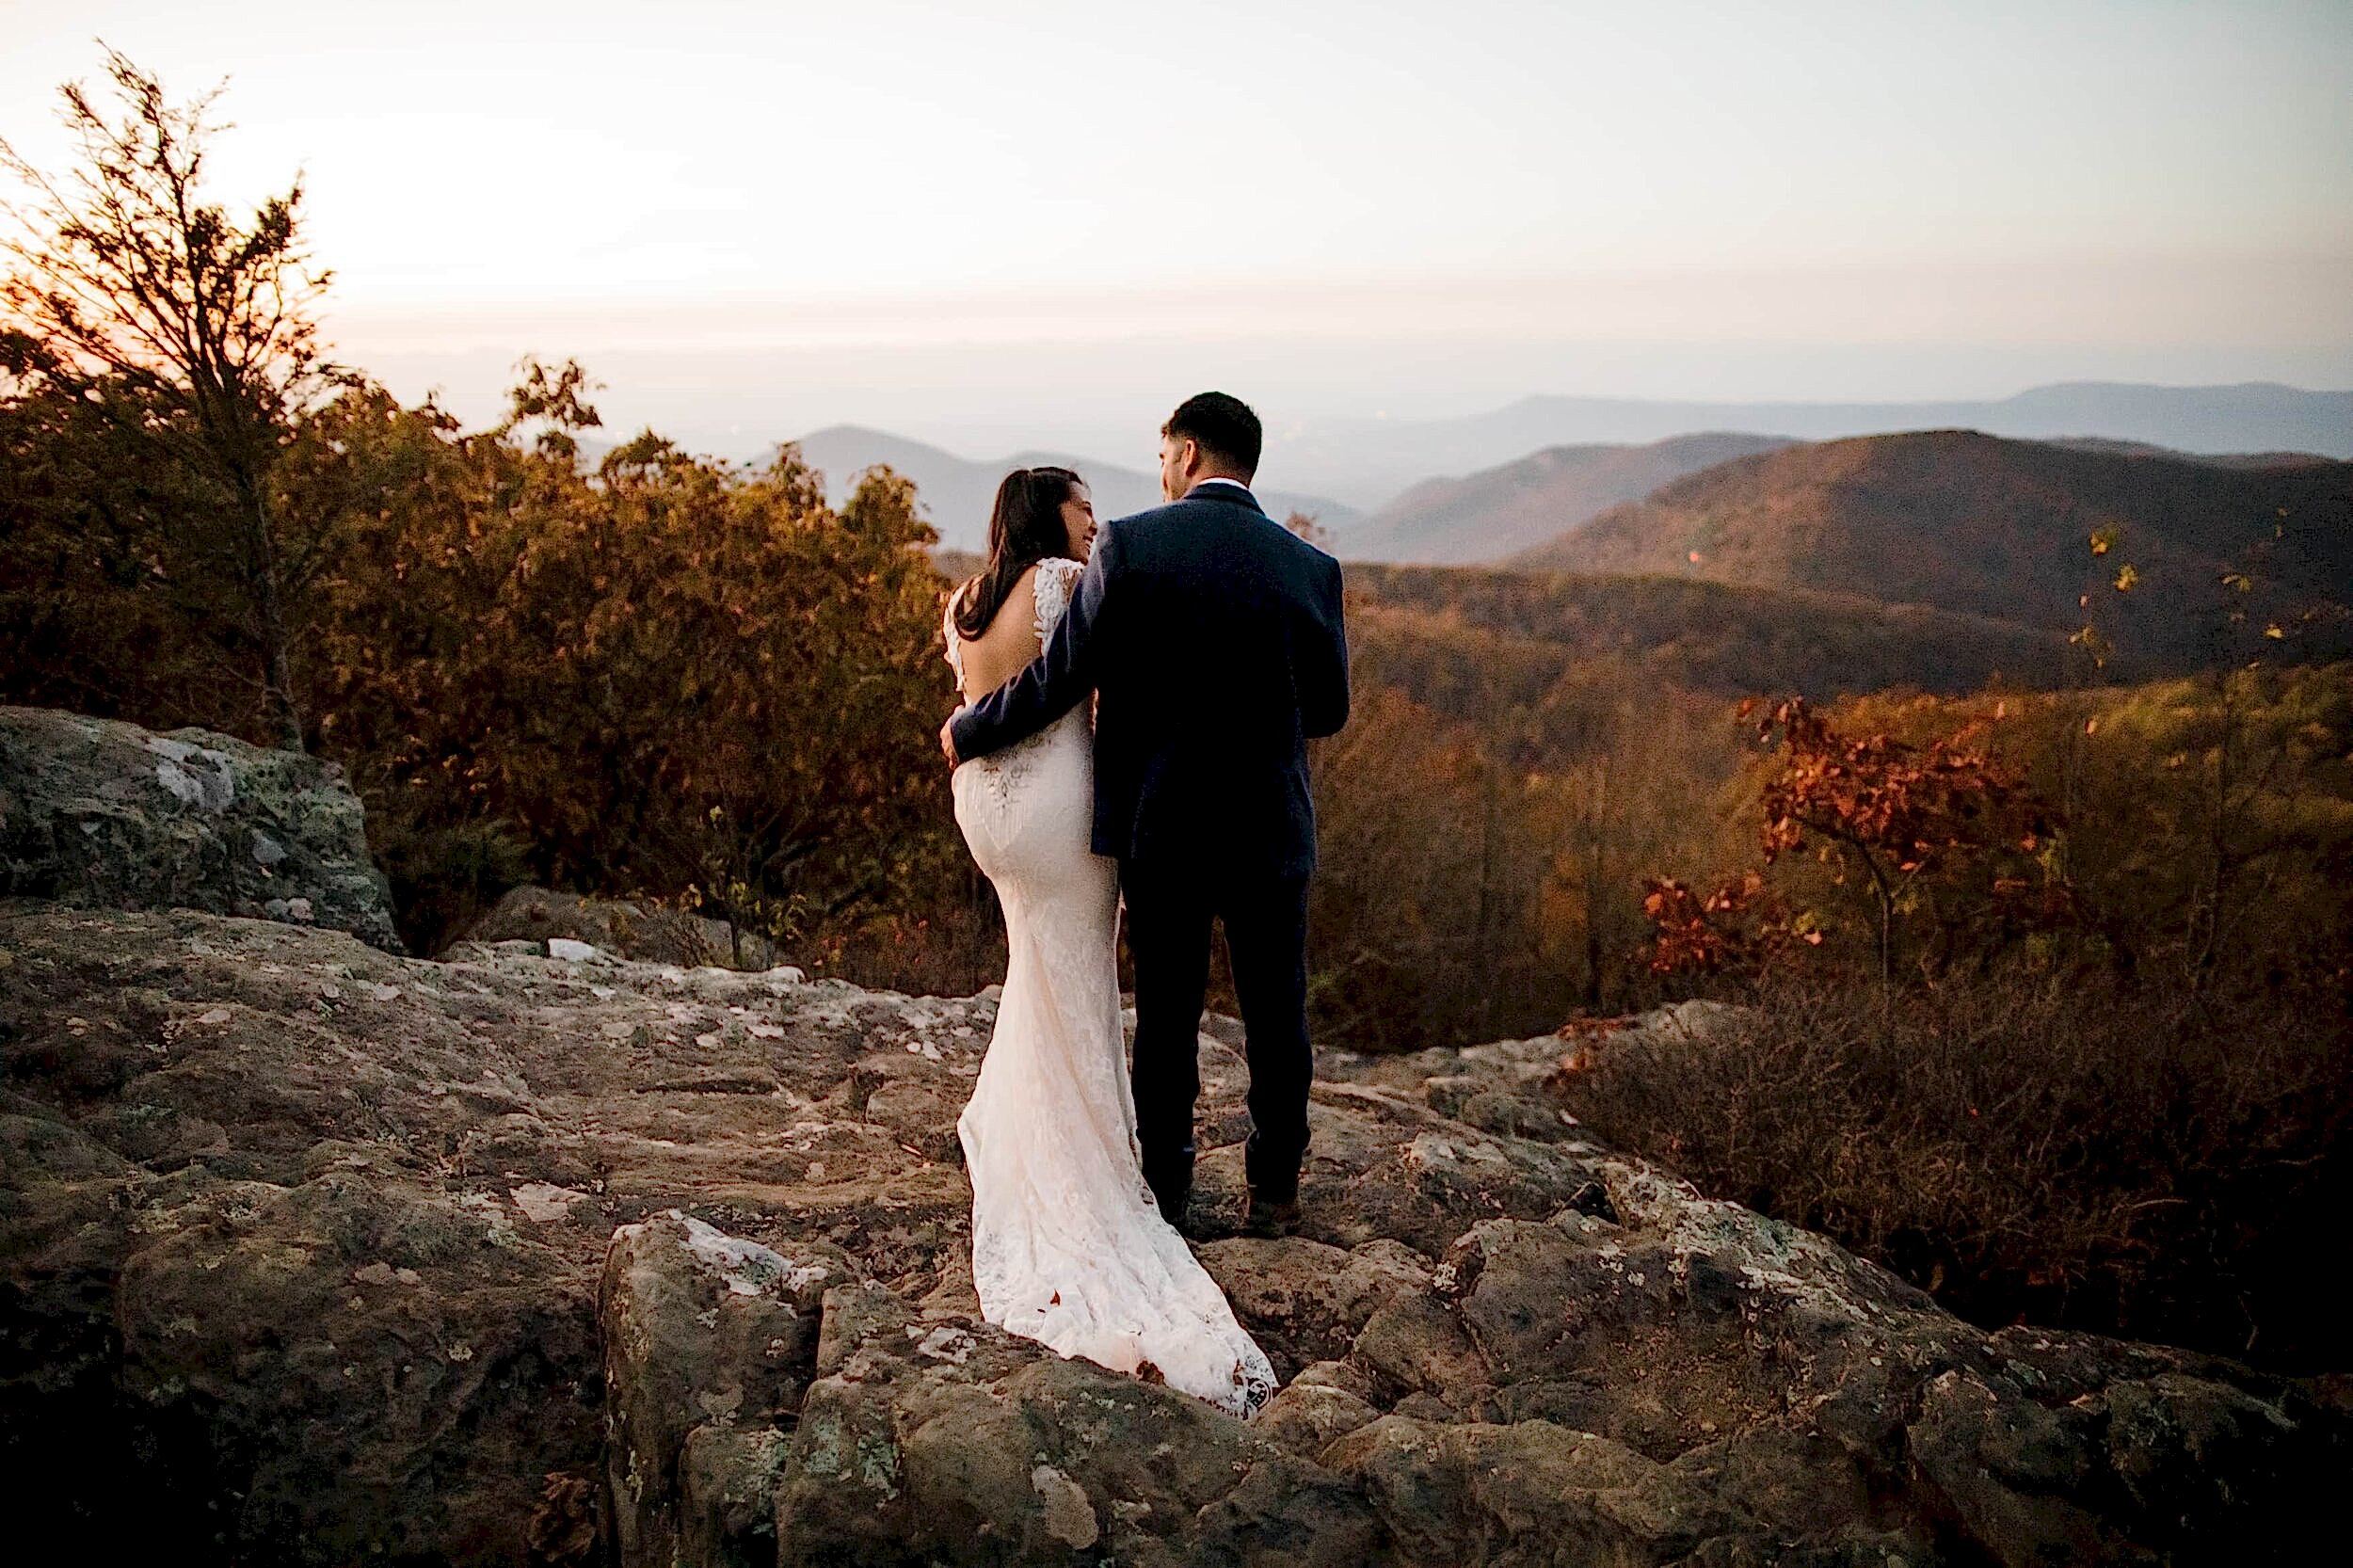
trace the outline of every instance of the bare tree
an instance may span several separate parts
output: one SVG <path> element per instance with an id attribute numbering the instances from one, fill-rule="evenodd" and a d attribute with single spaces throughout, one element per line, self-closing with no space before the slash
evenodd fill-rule
<path id="1" fill-rule="evenodd" d="M 157 79 L 110 49 L 106 71 L 118 103 L 104 112 L 77 83 L 62 87 L 63 120 L 80 152 L 72 174 L 53 179 L 0 138 L 0 167 L 24 189 L 20 198 L 0 202 L 16 232 L 0 241 L 12 269 L 0 283 L 0 372 L 23 388 L 42 388 L 100 412 L 184 471 L 216 504 L 184 525 L 194 536 L 176 541 L 236 596 L 261 656 L 266 706 L 284 746 L 304 748 L 303 723 L 294 691 L 291 593 L 317 564 L 318 549 L 294 547 L 271 490 L 271 472 L 293 419 L 352 377 L 325 358 L 313 310 L 331 276 L 309 265 L 300 231 L 301 181 L 262 203 L 242 226 L 201 197 L 206 145 L 222 126 L 208 118 L 221 87 L 180 105 L 169 102 Z"/>

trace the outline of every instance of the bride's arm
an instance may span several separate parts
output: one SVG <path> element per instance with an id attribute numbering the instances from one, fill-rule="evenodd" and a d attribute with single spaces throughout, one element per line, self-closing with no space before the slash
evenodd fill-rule
<path id="1" fill-rule="evenodd" d="M 1068 711 L 1092 689 L 1105 640 L 1098 622 L 1115 569 L 1115 530 L 1107 525 L 1098 532 L 1090 559 L 1047 644 L 1026 668 L 989 694 L 959 709 L 950 721 L 950 730 L 959 760 L 984 756 L 1039 732 Z"/>

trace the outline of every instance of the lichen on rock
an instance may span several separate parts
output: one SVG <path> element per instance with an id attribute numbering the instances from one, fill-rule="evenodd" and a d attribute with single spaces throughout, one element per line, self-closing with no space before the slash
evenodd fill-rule
<path id="1" fill-rule="evenodd" d="M 119 908 L 181 906 L 344 930 L 387 952 L 403 951 L 392 921 L 388 884 L 367 853 L 362 808 L 337 763 L 295 752 L 264 748 L 199 728 L 155 734 L 130 724 L 40 709 L 0 706 L 0 892 Z"/>

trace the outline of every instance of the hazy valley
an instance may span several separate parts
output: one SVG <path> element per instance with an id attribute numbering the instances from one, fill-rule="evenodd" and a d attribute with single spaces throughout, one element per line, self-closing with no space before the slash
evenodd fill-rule
<path id="1" fill-rule="evenodd" d="M 794 441 L 803 458 L 825 474 L 829 497 L 838 504 L 849 498 L 860 472 L 880 464 L 915 482 L 925 515 L 939 532 L 942 549 L 984 550 L 990 507 L 999 483 L 1012 469 L 1032 466 L 1066 466 L 1087 478 L 1098 518 L 1124 516 L 1161 503 L 1158 473 L 1062 453 L 1030 451 L 994 461 L 972 461 L 920 441 L 857 426 L 836 425 L 814 432 Z M 1260 500 L 1278 518 L 1297 510 L 1336 528 L 1353 527 L 1361 514 L 1332 499 L 1270 488 Z M 1148 459 L 1157 438 L 1140 431 L 1136 446 Z"/>

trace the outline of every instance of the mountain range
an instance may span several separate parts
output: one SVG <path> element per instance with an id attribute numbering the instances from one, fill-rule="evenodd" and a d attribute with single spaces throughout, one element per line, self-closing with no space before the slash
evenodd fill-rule
<path id="1" fill-rule="evenodd" d="M 2225 612 L 2224 571 L 2252 570 L 2255 588 L 2236 603 L 2260 620 L 2317 600 L 2341 604 L 2353 594 L 2353 464 L 2297 456 L 2221 461 L 2094 443 L 2014 440 L 1969 430 L 1935 430 L 1792 445 L 1733 459 L 1669 482 L 1643 500 L 1611 508 L 1513 558 L 1523 568 L 1606 574 L 1660 574 L 1756 587 L 1827 591 L 2057 629 L 2074 627 L 2089 609 L 2119 646 L 2171 664 L 2190 658 Z M 2116 542 L 2104 557 L 2092 554 L 2092 535 L 2114 529 Z M 2130 592 L 2118 593 L 2114 581 L 2127 563 L 2133 569 Z M 2329 640 L 2344 643 L 2341 619 Z"/>
<path id="2" fill-rule="evenodd" d="M 1728 601 L 1682 602 L 1643 588 L 1642 628 L 1596 617 L 1639 577 L 1721 585 L 1740 594 L 1832 596 L 1741 603 L 1744 630 L 1704 644 L 1712 680 L 1731 680 L 1777 638 L 1806 638 L 1802 665 L 1823 673 L 1861 657 L 1875 671 L 1913 664 L 1938 684 L 1993 667 L 2036 683 L 2054 678 L 2066 633 L 2090 619 L 2136 672 L 2211 664 L 2233 610 L 2261 629 L 2313 606 L 2330 607 L 2297 656 L 2353 653 L 2353 463 L 2291 448 L 2353 445 L 2300 421 L 2333 395 L 2272 389 L 2050 389 L 1999 405 L 2011 424 L 2090 424 L 2090 431 L 2028 440 L 1970 428 L 1918 429 L 1817 440 L 1713 430 L 1642 441 L 1553 444 L 1453 478 L 1423 479 L 1368 516 L 1310 491 L 1262 491 L 1271 513 L 1314 513 L 1376 598 L 1403 614 L 1425 615 L 1559 645 L 1648 646 L 1684 610 L 1721 617 Z M 981 463 L 877 430 L 835 425 L 796 443 L 839 498 L 867 467 L 883 462 L 916 482 L 948 553 L 981 550 L 993 488 L 1009 467 L 1059 460 L 1089 476 L 1099 514 L 1113 518 L 1158 502 L 1157 478 L 1129 468 L 1040 452 Z M 1375 560 L 1420 568 L 1502 566 L 1484 599 L 1370 568 Z M 2244 451 L 2172 451 L 2100 414 L 2134 407 L 2177 439 L 2243 438 Z M 2250 568 L 2253 591 L 2226 599 L 2225 571 Z M 2272 423 L 2218 420 L 2231 406 L 2249 418 L 2269 407 Z M 1830 405 L 1778 405 L 1830 420 Z M 1521 415 L 1576 400 L 1530 400 Z M 2095 555 L 2093 536 L 2113 533 L 2113 548 Z M 1507 590 L 1513 575 L 1553 584 Z M 1911 617 L 1888 621 L 1872 605 Z"/>
<path id="3" fill-rule="evenodd" d="M 2082 381 L 2041 387 L 1997 400 L 1912 402 L 1694 402 L 1537 395 L 1480 415 L 1445 420 L 1314 419 L 1271 433 L 1268 460 L 1290 483 L 1369 509 L 1435 475 L 1473 473 L 1552 446 L 1652 442 L 1698 431 L 1746 431 L 1794 439 L 1821 440 L 1908 430 L 1963 427 L 2021 439 L 2095 437 L 2205 454 L 2293 451 L 2353 459 L 2353 392 L 2309 391 L 2273 383 L 2179 387 Z"/>
<path id="4" fill-rule="evenodd" d="M 1159 476 L 1083 456 L 1049 452 L 1023 452 L 994 461 L 968 460 L 937 447 L 879 430 L 846 424 L 817 430 L 794 441 L 804 459 L 824 475 L 829 501 L 840 505 L 868 468 L 883 464 L 914 482 L 924 511 L 939 533 L 941 550 L 984 552 L 995 492 L 1005 474 L 1016 468 L 1048 465 L 1068 467 L 1086 478 L 1097 517 L 1114 519 L 1161 504 Z M 1270 514 L 1280 520 L 1295 511 L 1313 516 L 1322 526 L 1346 531 L 1361 520 L 1357 510 L 1327 497 L 1269 488 L 1257 496 Z"/>

